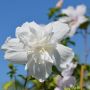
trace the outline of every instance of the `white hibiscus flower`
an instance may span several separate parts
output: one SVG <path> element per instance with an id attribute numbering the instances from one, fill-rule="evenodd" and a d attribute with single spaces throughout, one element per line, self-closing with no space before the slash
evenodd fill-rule
<path id="1" fill-rule="evenodd" d="M 69 34 L 70 37 L 74 35 L 78 27 L 82 24 L 88 21 L 89 20 L 85 17 L 86 11 L 86 6 L 84 5 L 78 5 L 76 8 L 76 10 L 74 7 L 70 6 L 66 9 L 62 9 L 61 13 L 64 14 L 68 15 L 59 19 L 60 22 L 68 22 L 70 26 L 71 30 Z"/>
<path id="2" fill-rule="evenodd" d="M 77 65 L 77 63 L 71 63 L 73 62 L 69 63 L 68 63 L 66 68 L 63 69 L 61 73 L 62 76 L 61 77 L 59 76 L 57 80 L 57 88 L 56 86 L 55 90 L 64 90 L 64 88 L 69 88 L 74 86 L 76 82 L 76 80 L 74 76 L 72 76 L 73 72 Z"/>
<path id="3" fill-rule="evenodd" d="M 64 90 L 65 88 L 69 88 L 74 86 L 76 82 L 76 80 L 74 76 L 69 76 L 71 77 L 63 77 L 59 78 L 57 86 L 58 89 L 59 87 L 59 90 Z"/>
<path id="4" fill-rule="evenodd" d="M 38 79 L 42 82 L 43 81 L 51 74 L 52 69 L 52 65 L 56 65 L 58 69 L 59 67 L 60 69 L 60 63 L 62 63 L 68 60 L 72 60 L 73 56 L 74 58 L 74 54 L 72 50 L 72 49 L 69 48 L 62 45 L 57 42 L 60 40 L 61 40 L 66 37 L 68 32 L 69 32 L 69 28 L 67 24 L 61 23 L 57 21 L 55 22 L 53 22 L 47 25 L 39 25 L 34 22 L 28 23 L 29 22 L 24 23 L 21 27 L 17 27 L 16 30 L 16 38 L 8 38 L 5 43 L 5 44 L 2 45 L 2 49 L 5 50 L 5 59 L 6 59 L 12 62 L 21 64 L 25 64 L 25 69 L 28 70 L 29 75 L 31 75 Z"/>

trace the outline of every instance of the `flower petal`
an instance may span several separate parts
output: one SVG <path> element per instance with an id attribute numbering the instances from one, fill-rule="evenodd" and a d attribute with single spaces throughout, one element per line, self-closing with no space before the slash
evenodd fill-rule
<path id="1" fill-rule="evenodd" d="M 41 82 L 45 81 L 49 76 L 51 74 L 52 68 L 52 64 L 48 62 L 42 63 L 44 64 L 35 63 L 35 61 L 33 59 L 29 64 L 28 71 L 28 75 L 30 75 L 34 77 L 40 81 Z"/>
<path id="2" fill-rule="evenodd" d="M 53 22 L 52 25 L 53 29 L 52 32 L 54 33 L 52 37 L 52 39 L 54 42 L 60 40 L 61 40 L 67 37 L 67 33 L 69 32 L 69 26 L 67 24 L 59 22 L 60 21 L 55 21 L 57 22 Z"/>
<path id="3" fill-rule="evenodd" d="M 62 9 L 62 13 L 72 17 L 75 13 L 75 11 L 73 7 L 71 6 L 70 6 L 66 9 Z"/>
<path id="4" fill-rule="evenodd" d="M 71 69 L 67 68 L 63 70 L 61 74 L 62 74 L 62 76 L 66 78 L 67 77 L 72 76 L 74 69 L 72 67 Z"/>
<path id="5" fill-rule="evenodd" d="M 6 51 L 8 50 L 11 51 L 9 50 L 18 51 L 24 51 L 23 47 L 25 46 L 18 40 L 20 39 L 14 38 L 10 38 L 4 42 L 6 43 L 2 45 L 1 48 L 2 49 Z"/>
<path id="6" fill-rule="evenodd" d="M 10 39 L 6 40 L 5 44 L 3 44 L 1 48 L 6 51 L 5 53 L 5 57 L 4 55 L 5 59 L 6 59 L 12 62 L 16 63 L 25 64 L 27 61 L 27 54 L 24 48 L 24 45 L 18 40 L 20 39 L 14 38 L 8 38 Z"/>
<path id="7" fill-rule="evenodd" d="M 80 16 L 81 16 L 85 15 L 86 11 L 86 9 L 87 9 L 85 5 L 81 4 L 83 5 L 78 5 L 76 8 L 76 13 Z"/>
<path id="8" fill-rule="evenodd" d="M 45 81 L 49 76 L 51 74 L 52 70 L 52 63 L 48 62 L 44 60 L 43 62 L 41 57 L 40 59 L 40 55 L 38 55 L 35 59 L 35 54 L 33 57 L 33 54 L 31 54 L 28 56 L 28 60 L 29 60 L 26 65 L 25 68 L 27 71 L 28 69 L 28 75 L 30 75 L 34 77 L 40 81 L 41 82 Z M 40 61 L 41 61 L 41 62 L 40 63 Z"/>
<path id="9" fill-rule="evenodd" d="M 65 17 L 62 17 L 58 20 L 61 22 L 66 23 L 70 23 L 72 20 L 72 18 L 64 16 Z"/>
<path id="10" fill-rule="evenodd" d="M 77 22 L 79 25 L 88 21 L 88 20 L 89 19 L 84 16 L 78 16 L 78 22 Z"/>
<path id="11" fill-rule="evenodd" d="M 30 35 L 30 31 L 29 26 L 30 23 L 27 22 L 25 23 L 20 27 L 17 27 L 16 30 L 16 37 L 18 37 L 22 34 L 24 34 L 28 36 Z"/>
<path id="12" fill-rule="evenodd" d="M 68 61 L 68 60 L 71 61 L 72 61 L 73 57 L 74 57 L 74 53 L 71 48 L 69 48 L 60 44 L 59 45 L 58 43 L 56 48 L 60 55 L 61 59 L 60 61 L 61 63 L 62 64 Z"/>
<path id="13" fill-rule="evenodd" d="M 64 78 L 63 77 L 59 79 L 58 85 L 59 87 L 65 89 L 63 88 L 70 87 L 71 87 L 75 85 L 76 81 L 75 77 L 71 76 L 72 77 Z"/>
<path id="14" fill-rule="evenodd" d="M 4 55 L 5 59 L 6 59 L 14 63 L 20 64 L 24 64 L 28 61 L 27 58 L 27 53 L 25 52 L 18 52 L 8 51 L 5 53 L 5 57 Z"/>

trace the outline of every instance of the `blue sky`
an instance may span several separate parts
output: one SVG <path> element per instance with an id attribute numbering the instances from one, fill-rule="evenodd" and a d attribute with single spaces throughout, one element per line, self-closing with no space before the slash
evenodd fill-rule
<path id="1" fill-rule="evenodd" d="M 5 39 L 9 36 L 14 37 L 15 35 L 15 31 L 16 27 L 21 25 L 22 24 L 27 21 L 33 21 L 33 20 L 37 22 L 38 23 L 47 23 L 51 21 L 47 19 L 49 18 L 48 17 L 47 14 L 49 10 L 49 8 L 54 7 L 52 6 L 56 6 L 55 5 L 58 0 L 0 0 L 0 46 L 4 43 Z M 1 50 L 0 53 L 0 89 L 2 85 L 2 84 L 10 79 L 8 77 L 6 74 L 8 72 L 8 68 L 7 66 L 9 62 L 5 60 L 4 60 L 3 56 L 4 54 Z M 75 35 L 72 39 L 77 42 L 76 47 L 74 47 L 74 51 L 81 57 L 81 61 L 83 61 L 83 41 L 80 35 L 76 36 Z M 89 8 L 90 0 L 64 0 L 64 6 L 62 7 L 66 7 L 70 5 L 71 5 L 75 6 L 79 4 L 85 4 L 88 8 L 88 13 L 90 13 Z M 23 66 L 18 66 L 20 65 L 16 66 L 20 69 L 19 71 L 23 73 L 25 73 L 24 68 Z M 89 56 L 88 61 L 90 64 L 90 58 Z M 89 44 L 90 46 L 90 42 L 89 40 Z M 90 36 L 89 39 L 90 41 Z"/>

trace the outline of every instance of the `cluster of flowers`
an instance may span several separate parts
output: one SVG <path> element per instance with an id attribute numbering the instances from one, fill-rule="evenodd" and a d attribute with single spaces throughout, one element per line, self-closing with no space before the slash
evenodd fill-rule
<path id="1" fill-rule="evenodd" d="M 76 69 L 77 63 L 73 63 L 72 60 L 74 56 L 74 53 L 72 49 L 61 44 L 60 45 L 60 41 L 68 37 L 70 37 L 74 35 L 79 25 L 87 21 L 88 20 L 84 15 L 86 12 L 86 7 L 83 5 L 79 5 L 75 10 L 73 7 L 69 7 L 66 9 L 62 9 L 62 13 L 66 14 L 67 16 L 61 18 L 57 21 L 52 22 L 46 25 L 40 24 L 35 23 L 34 21 L 29 23 L 29 22 L 24 23 L 21 27 L 17 27 L 16 30 L 16 34 L 15 32 L 16 37 L 14 38 L 8 37 L 4 44 L 3 43 L 2 48 L 5 52 L 5 59 L 6 59 L 14 63 L 23 64 L 25 64 L 25 70 L 29 71 L 28 72 L 28 75 L 30 75 L 34 77 L 40 81 L 41 82 L 45 81 L 48 78 L 52 71 L 52 65 L 54 65 L 58 68 L 57 69 L 61 71 L 61 77 L 59 77 L 57 87 L 55 90 L 63 90 L 65 86 L 66 87 L 70 87 L 74 85 L 76 81 L 74 76 L 73 78 L 72 74 L 75 67 Z"/>

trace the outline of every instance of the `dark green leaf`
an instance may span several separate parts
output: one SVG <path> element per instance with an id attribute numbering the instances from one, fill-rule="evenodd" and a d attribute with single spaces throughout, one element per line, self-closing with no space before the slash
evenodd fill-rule
<path id="1" fill-rule="evenodd" d="M 13 69 L 14 68 L 13 64 L 10 64 L 8 65 L 9 69 Z"/>
<path id="2" fill-rule="evenodd" d="M 56 68 L 57 67 L 53 65 L 52 67 L 52 71 L 56 74 L 60 74 L 59 70 Z"/>
<path id="3" fill-rule="evenodd" d="M 21 75 L 17 75 L 24 80 L 26 80 L 26 77 L 20 74 Z"/>
<path id="4" fill-rule="evenodd" d="M 70 44 L 75 46 L 75 42 L 73 41 L 69 41 Z"/>
<path id="5" fill-rule="evenodd" d="M 88 21 L 84 23 L 79 26 L 80 29 L 85 29 L 83 30 L 87 29 L 90 24 L 90 21 Z"/>

